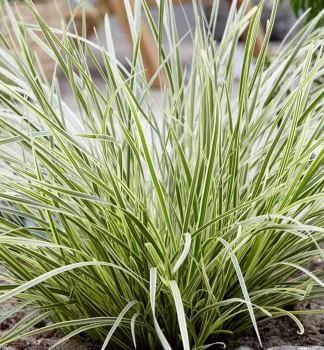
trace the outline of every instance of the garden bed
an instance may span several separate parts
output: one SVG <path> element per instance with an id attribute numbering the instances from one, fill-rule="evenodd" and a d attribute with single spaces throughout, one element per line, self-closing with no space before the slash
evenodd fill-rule
<path id="1" fill-rule="evenodd" d="M 33 350 L 46 350 L 53 346 L 56 342 L 60 340 L 61 336 L 60 332 L 55 330 L 51 330 L 43 333 L 44 334 L 37 335 L 11 343 L 2 347 L 1 350 L 26 350 L 24 349 Z M 100 346 L 98 346 L 90 341 L 81 341 L 76 339 L 72 339 L 57 347 L 56 350 L 100 350 Z M 0 326 L 0 334 L 1 334 L 9 330 L 18 321 L 20 317 L 18 315 L 4 321 Z M 44 326 L 44 324 L 37 325 L 40 327 Z"/>
<path id="2" fill-rule="evenodd" d="M 253 329 L 247 331 L 233 337 L 225 337 L 221 340 L 227 344 L 227 350 L 235 350 L 241 347 L 246 347 L 255 350 L 267 349 L 272 347 L 288 345 L 295 346 L 316 346 L 324 344 L 324 299 L 301 303 L 295 306 L 292 310 L 300 310 L 323 309 L 323 314 L 303 315 L 299 317 L 305 328 L 305 332 L 302 336 L 297 333 L 297 327 L 293 321 L 288 317 L 283 317 L 259 324 L 259 328 L 263 344 L 263 349 L 259 345 Z M 35 336 L 4 346 L 1 350 L 47 350 L 59 340 L 62 335 L 57 331 L 49 331 L 39 335 Z M 58 347 L 57 350 L 100 350 L 100 346 L 95 344 L 90 341 L 82 341 L 73 339 Z M 20 318 L 15 316 L 1 324 L 0 333 L 3 333 L 13 326 Z M 38 326 L 44 326 L 42 323 Z M 222 349 L 220 347 L 213 349 Z"/>
<path id="3" fill-rule="evenodd" d="M 233 337 L 227 337 L 222 339 L 227 345 L 227 350 L 234 350 L 240 347 L 248 347 L 253 350 L 257 350 L 266 349 L 278 346 L 283 346 L 287 345 L 294 346 L 315 346 L 324 345 L 324 300 L 322 299 L 301 303 L 292 308 L 292 310 L 308 310 L 323 309 L 323 314 L 304 315 L 298 316 L 302 323 L 305 329 L 304 335 L 300 335 L 297 333 L 298 329 L 295 323 L 288 317 L 283 317 L 262 323 L 258 325 L 263 345 L 263 349 L 259 344 L 254 332 L 252 328 L 249 330 Z"/>

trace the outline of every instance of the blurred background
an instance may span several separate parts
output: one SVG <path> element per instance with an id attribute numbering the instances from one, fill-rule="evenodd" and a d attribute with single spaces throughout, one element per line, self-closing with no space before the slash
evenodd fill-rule
<path id="1" fill-rule="evenodd" d="M 125 9 L 125 3 L 132 4 L 133 0 L 87 0 L 83 9 L 79 9 L 75 17 L 77 30 L 81 35 L 82 31 L 87 33 L 87 39 L 101 47 L 108 45 L 105 33 L 104 18 L 105 13 L 109 13 L 109 19 L 112 39 L 117 59 L 128 68 L 127 58 L 131 59 L 133 50 L 130 30 L 128 26 L 127 13 Z M 183 38 L 180 48 L 182 64 L 190 69 L 192 50 L 191 36 L 187 32 L 194 27 L 194 14 L 192 2 L 188 0 L 173 0 L 176 21 L 180 40 Z M 71 14 L 78 4 L 78 0 L 33 0 L 33 3 L 42 17 L 50 27 L 61 28 L 61 20 L 69 21 Z M 315 1 L 324 2 L 324 0 L 282 0 L 280 4 L 271 38 L 271 47 L 275 50 L 292 27 L 296 21 L 296 13 L 300 12 L 297 7 L 294 12 L 291 5 L 294 1 L 300 4 L 309 1 Z M 141 34 L 142 43 L 141 48 L 147 79 L 150 79 L 158 67 L 156 46 L 149 32 L 144 13 L 142 17 Z M 220 0 L 216 30 L 214 39 L 219 42 L 222 38 L 232 0 Z M 37 44 L 33 43 L 32 48 L 35 52 L 48 80 L 52 79 L 54 68 L 53 60 L 40 49 Z M 62 98 L 73 110 L 77 111 L 70 85 L 64 76 L 58 72 Z M 15 14 L 19 13 L 23 15 L 26 23 L 36 23 L 30 11 L 22 0 L 10 0 L 10 5 Z M 265 0 L 257 44 L 261 47 L 264 29 L 272 11 L 273 0 Z M 244 51 L 244 33 L 237 51 L 236 58 L 235 77 L 239 80 Z M 105 86 L 93 61 L 88 58 L 89 68 L 93 79 L 98 88 L 104 91 Z M 159 11 L 156 5 L 156 0 L 146 0 L 155 23 L 158 24 Z M 202 0 L 207 19 L 211 15 L 213 0 Z M 99 65 L 103 65 L 101 51 L 94 49 Z M 258 3 L 258 0 L 252 0 L 246 11 Z M 83 12 L 86 16 L 86 26 L 82 26 L 82 20 Z M 242 4 L 242 0 L 237 0 L 237 9 Z M 156 81 L 153 87 L 158 88 L 160 84 Z M 255 48 L 255 58 L 258 54 L 258 47 Z M 4 33 L 6 29 L 2 26 L 0 31 Z M 234 88 L 234 94 L 238 90 Z"/>
<path id="2" fill-rule="evenodd" d="M 190 35 L 186 35 L 189 29 L 194 27 L 194 18 L 193 5 L 188 0 L 176 5 L 175 3 L 174 8 L 177 26 L 180 39 L 186 36 L 183 40 L 181 47 L 181 53 L 184 65 L 189 62 L 191 57 L 191 40 Z M 280 3 L 271 38 L 275 45 L 283 39 L 296 21 L 296 17 L 290 5 L 290 0 L 285 0 Z M 108 16 L 111 24 L 113 40 L 115 44 L 116 55 L 121 62 L 127 65 L 125 58 L 132 56 L 132 47 L 127 41 L 125 31 L 118 15 L 112 13 Z M 88 1 L 87 5 L 89 12 L 93 13 L 93 23 L 89 24 L 95 26 L 98 38 L 101 43 L 105 43 L 104 28 L 100 15 L 96 16 L 96 11 L 90 12 L 97 6 L 101 1 L 114 3 L 121 3 L 125 0 L 99 0 L 97 1 Z M 217 23 L 215 34 L 215 40 L 220 41 L 222 37 L 232 1 L 228 0 L 220 0 Z M 273 4 L 273 0 L 265 0 L 261 23 L 262 27 L 266 29 L 266 23 L 270 16 Z M 209 17 L 212 10 L 212 6 L 213 0 L 202 0 L 207 18 Z M 157 26 L 158 23 L 159 12 L 158 8 L 151 6 L 150 11 Z M 88 37 L 92 40 L 97 41 L 96 35 L 92 34 Z M 251 0 L 251 5 L 257 5 L 259 0 Z M 71 7 L 76 6 L 77 2 L 70 3 Z M 156 0 L 149 0 L 148 3 L 155 3 Z M 238 8 L 240 5 L 241 1 L 238 1 Z M 174 2 L 182 2 L 180 0 Z"/>
<path id="3" fill-rule="evenodd" d="M 96 33 L 92 33 L 92 29 L 88 38 L 102 45 L 106 45 L 105 30 L 102 20 L 102 14 L 106 9 L 110 10 L 109 19 L 112 30 L 112 39 L 115 44 L 115 50 L 118 60 L 127 67 L 128 65 L 125 57 L 132 58 L 132 46 L 127 38 L 127 35 L 118 11 L 112 11 L 116 6 L 117 2 L 123 6 L 124 0 L 97 0 L 99 1 L 87 2 L 88 12 L 93 14 L 93 22 L 88 25 L 96 27 Z M 194 14 L 192 1 L 174 1 L 174 11 L 179 35 L 179 39 L 183 39 L 180 48 L 182 64 L 190 67 L 192 52 L 192 42 L 188 31 L 194 27 Z M 285 0 L 280 3 L 271 37 L 271 46 L 274 52 L 292 27 L 296 21 L 296 16 L 290 5 L 290 0 Z M 220 0 L 215 35 L 215 39 L 218 43 L 222 38 L 232 1 L 228 0 Z M 243 60 L 245 43 L 242 36 L 240 42 L 236 58 L 235 74 L 238 81 Z M 263 31 L 271 14 L 273 4 L 273 0 L 266 0 L 264 3 L 264 8 L 262 13 L 261 26 L 260 30 Z M 62 94 L 66 96 L 67 103 L 71 106 L 73 105 L 73 97 L 69 98 L 70 97 L 68 84 L 64 84 L 64 79 L 62 79 L 61 86 L 63 90 Z M 213 4 L 213 0 L 203 0 L 204 10 L 208 19 L 211 14 Z M 159 11 L 157 7 L 151 6 L 150 10 L 156 25 L 158 25 L 159 15 Z M 101 14 L 97 14 L 93 9 L 100 8 L 100 1 L 110 1 L 108 8 L 103 7 Z M 156 52 L 152 38 L 144 38 L 142 35 L 142 40 L 147 40 L 151 42 L 148 45 L 152 54 Z M 147 59 L 153 63 L 151 68 L 153 72 L 157 66 L 153 56 Z M 259 3 L 259 0 L 251 0 L 249 8 Z M 89 60 L 90 69 L 93 69 L 95 79 L 95 68 L 93 62 Z M 234 98 L 238 90 L 238 82 L 234 88 Z M 151 64 L 146 62 L 146 69 L 150 69 Z M 237 1 L 237 7 L 238 9 L 243 1 Z M 97 58 L 102 65 L 100 53 L 99 54 Z M 149 5 L 157 0 L 148 0 Z M 70 7 L 75 6 L 78 2 L 73 2 Z M 164 36 L 164 45 L 167 45 L 166 37 Z M 99 74 L 97 84 L 101 85 Z M 158 93 L 155 98 L 159 98 Z M 152 76 L 149 72 L 148 76 Z M 254 54 L 257 56 L 258 52 Z"/>

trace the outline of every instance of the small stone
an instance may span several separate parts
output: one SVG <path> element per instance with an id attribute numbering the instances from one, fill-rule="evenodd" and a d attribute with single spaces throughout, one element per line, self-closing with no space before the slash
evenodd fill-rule
<path id="1" fill-rule="evenodd" d="M 249 347 L 245 346 L 240 346 L 240 347 L 235 350 L 253 350 Z"/>
<path id="2" fill-rule="evenodd" d="M 33 326 L 36 328 L 41 328 L 46 326 L 46 321 L 44 320 L 42 320 L 35 325 Z"/>

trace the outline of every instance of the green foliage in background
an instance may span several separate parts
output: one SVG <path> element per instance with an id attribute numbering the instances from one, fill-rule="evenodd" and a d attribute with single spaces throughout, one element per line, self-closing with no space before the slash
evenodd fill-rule
<path id="1" fill-rule="evenodd" d="M 290 0 L 290 2 L 292 9 L 293 9 L 296 16 L 299 16 L 300 12 L 301 11 L 305 12 L 305 11 L 309 10 L 309 17 L 310 19 L 315 17 L 323 10 L 324 6 L 324 0 Z"/>
<path id="2" fill-rule="evenodd" d="M 112 349 L 204 349 L 207 345 L 218 341 L 221 333 L 234 334 L 252 326 L 260 340 L 257 323 L 267 318 L 289 316 L 296 322 L 296 330 L 303 334 L 303 328 L 294 311 L 286 311 L 286 306 L 324 296 L 324 271 L 308 271 L 310 261 L 323 257 L 324 227 L 324 177 L 323 173 L 324 151 L 324 84 L 313 82 L 324 73 L 323 31 L 316 27 L 324 12 L 299 30 L 292 40 L 283 44 L 264 70 L 268 44 L 279 0 L 275 2 L 260 55 L 251 67 L 263 2 L 245 15 L 247 2 L 237 11 L 233 2 L 222 42 L 212 41 L 219 1 L 214 1 L 210 24 L 203 26 L 205 18 L 197 3 L 193 2 L 196 26 L 186 36 L 193 44 L 192 65 L 183 67 L 181 57 L 181 39 L 177 33 L 172 4 L 160 0 L 159 26 L 155 26 L 146 4 L 136 0 L 133 16 L 129 1 L 125 1 L 134 43 L 130 72 L 116 59 L 109 18 L 105 17 L 106 42 L 97 44 L 70 33 L 73 23 L 63 24 L 62 30 L 51 30 L 38 14 L 31 1 L 25 0 L 38 21 L 38 26 L 14 21 L 6 0 L 1 8 L 11 21 L 17 46 L 2 32 L 3 44 L 0 49 L 1 73 L 8 81 L 0 83 L 0 125 L 4 135 L 0 142 L 1 173 L 0 178 L 1 217 L 0 222 L 0 255 L 4 284 L 0 284 L 0 303 L 16 301 L 14 309 L 0 315 L 1 321 L 24 309 L 27 315 L 0 338 L 1 345 L 55 328 L 62 330 L 64 337 L 59 343 L 73 336 L 87 334 Z M 77 111 L 73 111 L 63 102 L 57 77 L 49 83 L 32 55 L 28 39 L 36 40 L 56 63 L 69 82 Z M 146 15 L 157 46 L 160 68 L 150 82 L 146 83 L 140 50 L 140 28 L 141 7 Z M 246 43 L 238 97 L 233 96 L 235 59 L 239 38 L 251 19 L 251 23 Z M 165 72 L 169 85 L 154 93 L 150 88 L 154 79 Z M 93 82 L 87 59 L 91 60 L 101 78 L 101 89 Z M 45 318 L 53 323 L 41 328 L 32 328 Z M 46 44 L 37 38 L 40 29 L 48 40 Z M 20 218 L 26 218 L 30 224 L 24 225 Z"/>

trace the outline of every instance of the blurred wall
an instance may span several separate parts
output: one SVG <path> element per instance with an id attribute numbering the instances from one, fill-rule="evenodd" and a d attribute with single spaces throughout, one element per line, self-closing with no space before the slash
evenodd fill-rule
<path id="1" fill-rule="evenodd" d="M 285 0 L 280 4 L 278 9 L 274 26 L 270 40 L 282 40 L 294 24 L 296 19 L 294 14 L 289 5 L 289 0 Z M 220 1 L 220 5 L 215 36 L 215 39 L 219 41 L 222 37 L 229 11 L 230 5 L 229 1 Z M 263 10 L 261 18 L 261 24 L 265 29 L 267 21 L 270 17 L 273 4 L 273 0 L 265 1 Z M 210 3 L 205 6 L 207 16 L 210 16 L 212 5 Z M 255 5 L 259 2 L 255 0 L 253 2 Z"/>

